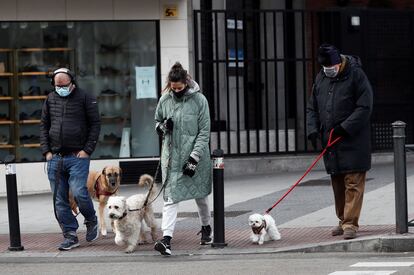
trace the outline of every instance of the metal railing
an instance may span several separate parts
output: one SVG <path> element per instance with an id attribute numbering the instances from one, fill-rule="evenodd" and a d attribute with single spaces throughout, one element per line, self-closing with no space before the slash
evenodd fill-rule
<path id="1" fill-rule="evenodd" d="M 389 122 L 397 119 L 403 119 L 408 123 L 407 134 L 409 142 L 414 139 L 412 99 L 408 91 L 414 89 L 414 82 L 406 66 L 414 57 L 413 43 L 404 43 L 402 51 L 396 50 L 395 41 L 403 41 L 403 37 L 414 37 L 414 28 L 399 27 L 414 24 L 414 12 L 409 12 L 345 9 L 328 11 L 286 10 L 195 10 L 193 19 L 194 29 L 194 78 L 198 81 L 209 102 L 212 125 L 211 148 L 221 148 L 225 154 L 234 156 L 262 154 L 296 153 L 312 151 L 310 144 L 307 139 L 306 122 L 306 103 L 311 91 L 313 81 L 320 68 L 315 60 L 316 50 L 321 43 L 326 42 L 336 45 L 346 54 L 358 55 L 362 58 L 363 67 L 373 87 L 375 95 L 374 110 L 372 116 L 372 150 L 385 151 L 392 151 L 392 130 Z M 351 15 L 360 17 L 361 26 L 356 27 L 348 26 Z M 393 68 L 399 71 L 390 76 L 389 69 L 391 60 Z M 387 24 L 387 28 L 379 28 L 383 24 Z M 384 40 L 383 37 L 393 37 Z M 386 56 L 393 56 L 392 60 Z"/>

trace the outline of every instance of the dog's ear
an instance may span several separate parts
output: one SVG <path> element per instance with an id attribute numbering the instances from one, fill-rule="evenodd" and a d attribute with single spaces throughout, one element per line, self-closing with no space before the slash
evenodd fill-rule
<path id="1" fill-rule="evenodd" d="M 119 177 L 122 178 L 122 170 L 119 166 L 118 170 L 119 168 Z"/>
<path id="2" fill-rule="evenodd" d="M 104 167 L 102 171 L 102 174 L 105 175 L 106 173 L 106 167 Z"/>

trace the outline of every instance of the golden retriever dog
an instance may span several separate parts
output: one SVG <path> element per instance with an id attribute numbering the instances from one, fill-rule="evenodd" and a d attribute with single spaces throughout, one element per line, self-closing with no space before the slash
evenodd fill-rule
<path id="1" fill-rule="evenodd" d="M 118 190 L 121 182 L 122 171 L 120 167 L 116 166 L 109 165 L 104 167 L 102 171 L 90 171 L 88 177 L 87 184 L 87 188 L 90 195 L 92 199 L 99 202 L 99 209 L 98 214 L 99 226 L 101 233 L 103 236 L 107 235 L 107 231 L 106 226 L 104 212 L 108 199 L 110 196 L 118 194 Z M 72 211 L 76 214 L 78 213 L 77 205 L 71 193 L 69 197 Z"/>

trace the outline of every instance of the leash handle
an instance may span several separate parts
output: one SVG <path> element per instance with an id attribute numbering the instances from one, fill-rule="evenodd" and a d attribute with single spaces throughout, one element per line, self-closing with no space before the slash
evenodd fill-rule
<path id="1" fill-rule="evenodd" d="M 287 196 L 303 179 L 312 169 L 316 164 L 325 154 L 328 148 L 331 147 L 341 139 L 343 137 L 337 137 L 333 140 L 332 141 L 333 130 L 333 128 L 330 132 L 329 137 L 327 144 L 327 145 L 324 149 L 319 155 L 308 168 L 299 180 L 293 185 L 290 188 L 278 201 L 265 211 L 265 214 L 267 214 Z"/>

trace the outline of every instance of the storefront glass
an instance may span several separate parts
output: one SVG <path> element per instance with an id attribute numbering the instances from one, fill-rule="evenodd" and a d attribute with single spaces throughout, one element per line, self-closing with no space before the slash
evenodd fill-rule
<path id="1" fill-rule="evenodd" d="M 58 67 L 66 67 L 75 72 L 78 86 L 95 95 L 98 99 L 102 125 L 99 142 L 92 158 L 117 158 L 150 157 L 159 155 L 159 141 L 154 129 L 154 113 L 157 102 L 159 87 L 157 36 L 157 23 L 153 21 L 105 21 L 101 22 L 0 22 L 0 91 L 0 158 L 10 153 L 16 154 L 18 162 L 43 160 L 39 148 L 39 127 L 41 106 L 48 93 L 52 91 L 50 83 L 49 73 Z"/>

